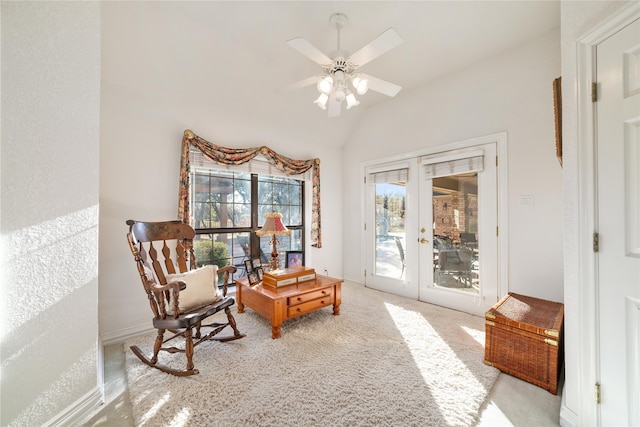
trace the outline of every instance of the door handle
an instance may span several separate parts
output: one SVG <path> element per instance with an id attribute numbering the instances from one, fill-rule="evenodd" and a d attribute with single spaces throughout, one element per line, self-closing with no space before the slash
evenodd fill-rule
<path id="1" fill-rule="evenodd" d="M 418 242 L 421 243 L 428 243 L 429 241 L 430 240 L 423 238 L 418 239 Z"/>

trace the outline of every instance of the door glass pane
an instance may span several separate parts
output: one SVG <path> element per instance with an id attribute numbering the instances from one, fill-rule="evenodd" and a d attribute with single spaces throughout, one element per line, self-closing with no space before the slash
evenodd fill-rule
<path id="1" fill-rule="evenodd" d="M 433 228 L 434 286 L 454 289 L 466 292 L 479 293 L 478 213 L 478 176 L 476 172 L 472 173 L 441 177 L 433 179 Z"/>
<path id="2" fill-rule="evenodd" d="M 406 248 L 405 239 L 406 235 L 405 228 L 405 216 L 406 188 L 404 182 L 375 184 L 375 215 L 376 219 L 375 260 L 375 274 L 382 276 L 400 279 L 405 275 L 405 257 L 404 248 Z"/>

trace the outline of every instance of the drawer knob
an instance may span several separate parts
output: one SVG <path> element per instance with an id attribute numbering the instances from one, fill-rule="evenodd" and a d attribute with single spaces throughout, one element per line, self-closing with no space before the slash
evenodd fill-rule
<path id="1" fill-rule="evenodd" d="M 296 309 L 298 313 L 299 312 L 302 310 L 299 308 Z"/>
<path id="2" fill-rule="evenodd" d="M 302 301 L 302 298 L 300 297 L 297 298 L 298 301 Z"/>

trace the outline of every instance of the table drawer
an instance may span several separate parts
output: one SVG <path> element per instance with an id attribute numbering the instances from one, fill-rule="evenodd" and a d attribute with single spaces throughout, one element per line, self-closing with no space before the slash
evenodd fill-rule
<path id="1" fill-rule="evenodd" d="M 308 301 L 304 303 L 288 307 L 287 312 L 287 317 L 291 317 L 310 312 L 323 307 L 331 305 L 333 303 L 333 299 L 331 295 L 327 295 L 329 296 L 319 298 L 314 300 Z"/>
<path id="2" fill-rule="evenodd" d="M 321 289 L 290 297 L 288 299 L 288 306 L 293 306 L 311 301 L 320 298 L 327 298 L 331 299 L 333 287 Z"/>

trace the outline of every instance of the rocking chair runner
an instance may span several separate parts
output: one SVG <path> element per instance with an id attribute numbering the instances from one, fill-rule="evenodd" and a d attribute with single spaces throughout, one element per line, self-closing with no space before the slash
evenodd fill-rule
<path id="1" fill-rule="evenodd" d="M 218 274 L 224 273 L 224 281 L 221 296 L 217 294 L 217 274 L 212 274 L 211 287 L 193 284 L 189 291 L 189 304 L 185 306 L 187 295 L 185 291 L 189 286 L 186 276 L 198 274 L 200 283 L 203 276 L 197 267 L 192 243 L 195 233 L 192 227 L 179 221 L 155 222 L 141 222 L 128 220 L 129 230 L 127 238 L 154 316 L 152 325 L 158 330 L 151 359 L 147 358 L 137 346 L 130 347 L 134 354 L 145 364 L 171 374 L 181 376 L 199 374 L 192 361 L 194 347 L 207 340 L 228 341 L 244 337 L 237 328 L 235 320 L 229 309 L 236 301 L 232 298 L 226 296 L 229 276 L 236 271 L 236 267 L 230 265 L 217 270 Z M 170 353 L 185 353 L 187 359 L 186 370 L 179 370 L 158 364 L 158 355 L 161 350 Z M 227 323 L 202 323 L 205 319 L 224 309 L 227 318 Z M 176 338 L 185 338 L 184 349 L 175 347 L 166 347 L 162 345 Z M 229 325 L 233 330 L 233 335 L 219 338 L 215 336 Z M 178 279 L 168 282 L 167 275 L 186 273 Z M 213 328 L 207 335 L 201 336 L 201 328 Z M 196 291 L 205 293 L 194 299 L 193 295 Z M 167 330 L 173 334 L 165 340 L 164 335 Z M 183 301 L 179 301 L 182 291 Z M 175 243 L 173 254 L 171 247 Z"/>

